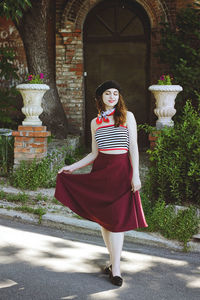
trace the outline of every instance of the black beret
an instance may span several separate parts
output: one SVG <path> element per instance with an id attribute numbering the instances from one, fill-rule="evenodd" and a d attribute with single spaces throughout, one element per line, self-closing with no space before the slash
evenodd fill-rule
<path id="1" fill-rule="evenodd" d="M 102 84 L 97 87 L 95 94 L 96 97 L 101 96 L 107 89 L 114 88 L 118 90 L 120 93 L 121 91 L 121 89 L 119 83 L 113 80 L 109 80 L 102 83 Z"/>

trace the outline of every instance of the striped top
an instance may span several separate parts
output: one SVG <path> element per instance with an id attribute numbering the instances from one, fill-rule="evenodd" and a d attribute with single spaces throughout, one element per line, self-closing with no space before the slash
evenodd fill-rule
<path id="1" fill-rule="evenodd" d="M 106 125 L 108 126 L 104 126 L 97 128 L 95 135 L 95 136 L 99 151 L 104 150 L 102 151 L 111 150 L 124 150 L 128 151 L 129 149 L 129 141 L 128 128 L 125 126 L 120 125 L 119 127 L 115 127 L 114 125 Z"/>

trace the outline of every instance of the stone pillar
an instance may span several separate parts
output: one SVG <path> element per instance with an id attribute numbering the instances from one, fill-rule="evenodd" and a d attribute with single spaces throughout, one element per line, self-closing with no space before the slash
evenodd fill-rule
<path id="1" fill-rule="evenodd" d="M 14 167 L 15 167 L 20 164 L 20 161 L 31 161 L 35 159 L 40 160 L 46 156 L 47 154 L 47 137 L 51 135 L 51 133 L 50 132 L 46 130 L 46 126 L 24 126 L 20 125 L 19 127 L 18 125 L 18 131 L 13 131 L 12 134 L 14 137 Z"/>

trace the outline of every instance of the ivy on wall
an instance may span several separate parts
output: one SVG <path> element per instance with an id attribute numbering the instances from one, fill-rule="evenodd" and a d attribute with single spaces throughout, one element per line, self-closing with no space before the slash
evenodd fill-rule
<path id="1" fill-rule="evenodd" d="M 178 95 L 176 102 L 177 107 L 179 113 L 185 103 L 186 99 L 191 99 L 193 104 L 196 105 L 196 93 L 200 94 L 200 0 L 197 0 L 194 6 L 190 6 L 183 8 L 177 13 L 175 26 L 173 29 L 169 23 L 161 23 L 161 43 L 156 55 L 159 58 L 160 62 L 167 64 L 174 79 L 173 84 L 180 84 L 183 88 L 183 92 Z"/>

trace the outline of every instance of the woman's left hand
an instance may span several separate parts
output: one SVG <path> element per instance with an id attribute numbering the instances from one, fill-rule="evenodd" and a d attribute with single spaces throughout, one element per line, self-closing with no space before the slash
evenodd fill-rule
<path id="1" fill-rule="evenodd" d="M 135 178 L 133 178 L 131 184 L 133 193 L 134 192 L 135 192 L 139 190 L 140 190 L 141 186 L 141 182 L 139 177 Z"/>

